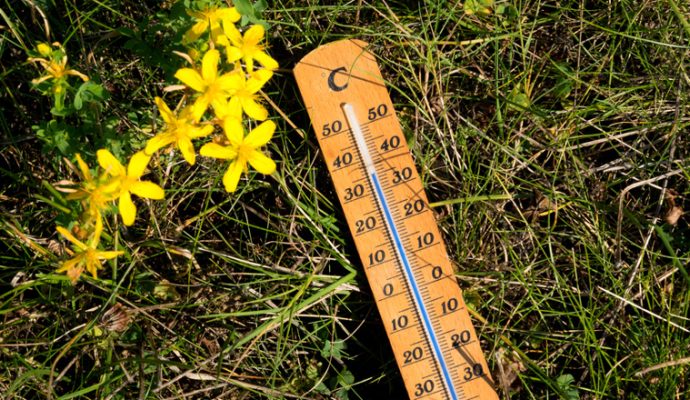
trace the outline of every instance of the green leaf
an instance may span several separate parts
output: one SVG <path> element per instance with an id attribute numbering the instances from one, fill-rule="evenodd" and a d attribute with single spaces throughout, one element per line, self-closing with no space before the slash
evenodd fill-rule
<path id="1" fill-rule="evenodd" d="M 579 394 L 577 389 L 572 386 L 575 380 L 571 374 L 565 374 L 557 377 L 556 383 L 565 395 L 565 399 L 570 400 L 579 400 Z"/>
<path id="2" fill-rule="evenodd" d="M 353 374 L 348 370 L 344 368 L 339 374 L 338 377 L 339 382 L 344 386 L 342 387 L 348 387 L 348 388 L 354 383 L 355 379 Z"/>
<path id="3" fill-rule="evenodd" d="M 346 343 L 340 339 L 336 341 L 326 341 L 321 351 L 321 355 L 326 359 L 334 358 L 339 361 L 342 357 L 341 351 L 346 348 Z"/>
<path id="4" fill-rule="evenodd" d="M 466 0 L 464 4 L 464 10 L 466 14 L 474 14 L 487 15 L 491 13 L 491 8 L 493 5 L 493 0 Z"/>
<path id="5" fill-rule="evenodd" d="M 267 10 L 268 5 L 267 1 L 263 0 L 260 0 L 256 2 L 253 7 L 256 13 L 259 14 L 265 10 L 266 8 Z"/>
<path id="6" fill-rule="evenodd" d="M 233 3 L 238 11 L 242 16 L 240 23 L 241 26 L 245 26 L 250 23 L 261 25 L 267 30 L 270 28 L 270 25 L 262 19 L 261 14 L 262 11 L 267 8 L 267 2 L 264 0 L 259 0 L 253 4 L 248 0 L 233 0 Z"/>
<path id="7" fill-rule="evenodd" d="M 501 23 L 504 27 L 508 28 L 512 24 L 516 23 L 519 16 L 519 13 L 516 7 L 510 4 L 503 3 L 496 5 L 494 13 L 501 19 Z"/>
<path id="8" fill-rule="evenodd" d="M 79 93 L 75 96 L 74 103 L 74 108 L 77 110 L 81 110 L 83 106 L 83 102 L 82 98 L 79 94 Z"/>
<path id="9" fill-rule="evenodd" d="M 337 387 L 339 387 L 335 394 L 335 398 L 342 400 L 349 400 L 349 393 L 348 393 L 355 381 L 354 375 L 346 368 L 344 368 L 338 373 L 337 380 Z"/>
<path id="10" fill-rule="evenodd" d="M 53 153 L 57 150 L 62 155 L 70 157 L 74 154 L 77 147 L 77 143 L 75 139 L 75 133 L 74 128 L 68 125 L 62 121 L 53 119 L 47 122 L 44 122 L 37 126 L 33 126 L 32 129 L 36 132 L 36 136 L 43 142 L 43 151 L 46 153 Z"/>
<path id="11" fill-rule="evenodd" d="M 328 388 L 324 382 L 320 382 L 314 389 L 318 393 L 330 395 L 331 393 L 330 389 Z"/>
<path id="12" fill-rule="evenodd" d="M 255 12 L 254 8 L 249 0 L 233 0 L 233 4 L 241 15 L 252 16 L 253 16 Z"/>
<path id="13" fill-rule="evenodd" d="M 522 110 L 526 109 L 530 107 L 531 102 L 529 98 L 523 89 L 521 84 L 516 85 L 508 96 L 509 106 L 510 107 L 517 110 Z"/>
<path id="14" fill-rule="evenodd" d="M 74 108 L 77 110 L 82 110 L 84 103 L 99 103 L 104 101 L 108 96 L 108 92 L 100 85 L 91 81 L 86 81 L 80 85 L 75 95 L 74 102 Z"/>

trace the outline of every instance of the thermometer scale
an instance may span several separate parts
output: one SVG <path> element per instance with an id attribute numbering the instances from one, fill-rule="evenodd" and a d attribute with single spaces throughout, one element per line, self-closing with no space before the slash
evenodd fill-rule
<path id="1" fill-rule="evenodd" d="M 366 49 L 367 43 L 357 40 L 344 40 L 320 46 L 303 58 L 293 70 L 356 246 L 410 399 L 498 399 L 484 356 L 453 272 L 453 268 L 415 166 L 375 58 Z"/>

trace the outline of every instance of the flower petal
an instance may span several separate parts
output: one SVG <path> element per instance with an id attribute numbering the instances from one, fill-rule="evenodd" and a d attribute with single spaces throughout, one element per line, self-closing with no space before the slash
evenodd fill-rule
<path id="1" fill-rule="evenodd" d="M 278 62 L 266 53 L 262 51 L 258 52 L 256 52 L 253 56 L 255 60 L 262 64 L 266 69 L 271 70 L 278 68 L 279 66 Z"/>
<path id="2" fill-rule="evenodd" d="M 52 75 L 46 75 L 41 77 L 33 79 L 31 82 L 32 84 L 37 85 L 43 82 L 54 78 Z"/>
<path id="3" fill-rule="evenodd" d="M 218 46 L 222 46 L 226 47 L 231 46 L 228 37 L 221 33 L 216 39 L 216 43 Z"/>
<path id="4" fill-rule="evenodd" d="M 214 128 L 212 125 L 204 125 L 198 127 L 190 128 L 190 131 L 188 132 L 188 136 L 193 139 L 205 137 L 209 135 L 213 132 Z"/>
<path id="5" fill-rule="evenodd" d="M 181 68 L 176 72 L 174 76 L 183 83 L 194 90 L 200 92 L 204 92 L 205 88 L 205 84 L 203 79 L 201 75 L 195 70 L 190 68 Z"/>
<path id="6" fill-rule="evenodd" d="M 99 210 L 96 210 L 93 216 L 95 220 L 95 225 L 93 234 L 91 238 L 90 243 L 91 248 L 96 248 L 99 244 L 103 228 L 102 216 Z"/>
<path id="7" fill-rule="evenodd" d="M 249 161 L 250 165 L 259 172 L 263 174 L 269 175 L 273 173 L 276 169 L 276 165 L 274 161 L 259 151 L 254 151 L 250 153 Z"/>
<path id="8" fill-rule="evenodd" d="M 175 117 L 173 113 L 164 101 L 159 97 L 155 97 L 155 102 L 160 112 L 161 116 L 167 125 L 170 125 L 175 121 Z"/>
<path id="9" fill-rule="evenodd" d="M 220 57 L 219 51 L 215 49 L 212 49 L 207 51 L 202 60 L 202 73 L 201 71 L 202 78 L 206 84 L 212 83 L 216 80 L 217 76 L 218 64 Z"/>
<path id="10" fill-rule="evenodd" d="M 91 174 L 88 166 L 83 160 L 79 154 L 76 154 L 76 157 L 78 165 L 80 169 L 85 180 L 88 181 L 92 180 L 92 176 Z"/>
<path id="11" fill-rule="evenodd" d="M 136 207 L 132 201 L 131 196 L 129 192 L 123 192 L 119 199 L 119 212 L 122 217 L 123 223 L 128 226 L 133 224 L 135 219 L 137 210 Z"/>
<path id="12" fill-rule="evenodd" d="M 244 55 L 243 60 L 245 63 L 246 67 L 246 71 L 250 73 L 254 71 L 254 60 L 252 56 L 248 54 L 246 55 Z"/>
<path id="13" fill-rule="evenodd" d="M 251 94 L 258 92 L 266 83 L 273 76 L 273 72 L 266 69 L 261 69 L 252 73 L 246 84 L 246 88 Z"/>
<path id="14" fill-rule="evenodd" d="M 140 197 L 156 200 L 160 200 L 164 198 L 164 190 L 158 185 L 152 182 L 148 181 L 139 181 L 132 184 L 130 188 L 131 192 L 136 195 Z"/>
<path id="15" fill-rule="evenodd" d="M 78 71 L 71 69 L 68 70 L 63 73 L 67 75 L 77 76 L 85 82 L 89 81 L 89 77 L 86 75 Z"/>
<path id="16" fill-rule="evenodd" d="M 238 185 L 241 175 L 242 171 L 244 168 L 244 163 L 239 160 L 234 160 L 236 161 L 232 162 L 223 177 L 223 181 L 226 191 L 231 193 L 235 191 Z"/>
<path id="17" fill-rule="evenodd" d="M 102 265 L 98 260 L 90 261 L 87 257 L 86 262 L 86 267 L 87 271 L 91 273 L 94 278 L 97 278 L 97 271 L 98 269 L 102 269 Z"/>
<path id="18" fill-rule="evenodd" d="M 233 44 L 234 46 L 239 47 L 242 45 L 242 36 L 241 34 L 232 21 L 224 20 L 222 22 L 224 33 Z"/>
<path id="19" fill-rule="evenodd" d="M 86 250 L 87 246 L 82 242 L 75 237 L 70 231 L 60 226 L 57 226 L 56 229 L 59 233 L 69 241 L 79 248 L 81 250 Z"/>
<path id="20" fill-rule="evenodd" d="M 78 262 L 82 260 L 83 256 L 82 257 L 82 253 L 78 255 L 61 263 L 61 267 L 56 270 L 57 274 L 58 273 L 67 271 L 68 272 L 74 268 Z"/>
<path id="21" fill-rule="evenodd" d="M 217 87 L 221 90 L 231 95 L 244 88 L 245 86 L 245 79 L 242 72 L 231 71 L 219 77 L 216 81 Z"/>
<path id="22" fill-rule="evenodd" d="M 105 149 L 101 149 L 97 151 L 97 159 L 100 166 L 104 169 L 106 173 L 112 176 L 119 176 L 124 175 L 126 171 L 124 167 L 114 156 L 109 150 Z"/>
<path id="23" fill-rule="evenodd" d="M 175 121 L 177 125 L 179 125 L 181 120 L 182 121 L 196 121 L 194 118 L 193 107 L 191 106 L 186 106 L 179 112 L 178 116 Z"/>
<path id="24" fill-rule="evenodd" d="M 242 119 L 242 102 L 239 97 L 240 96 L 236 96 L 229 99 L 228 102 L 228 106 L 226 114 L 234 119 Z M 228 119 L 227 117 L 223 119 Z"/>
<path id="25" fill-rule="evenodd" d="M 247 136 L 244 141 L 245 144 L 253 148 L 257 148 L 263 146 L 270 140 L 273 135 L 276 128 L 276 124 L 272 121 L 269 120 L 262 123 L 257 127 L 252 130 Z"/>
<path id="26" fill-rule="evenodd" d="M 115 199 L 119 196 L 119 192 L 121 188 L 122 179 L 113 179 L 106 182 L 99 187 L 100 194 L 102 195 L 104 201 L 107 202 Z"/>
<path id="27" fill-rule="evenodd" d="M 225 38 L 220 22 L 214 21 L 211 25 L 211 40 L 217 43 L 218 43 L 219 39 L 221 38 Z"/>
<path id="28" fill-rule="evenodd" d="M 196 99 L 195 103 L 191 106 L 191 110 L 192 116 L 195 121 L 199 121 L 208 108 L 209 102 L 206 96 L 202 95 Z"/>
<path id="29" fill-rule="evenodd" d="M 246 46 L 254 46 L 258 45 L 263 38 L 265 34 L 265 30 L 262 25 L 256 24 L 251 26 L 245 33 L 243 39 Z"/>
<path id="30" fill-rule="evenodd" d="M 227 59 L 228 63 L 232 63 L 242 58 L 243 54 L 240 48 L 232 46 L 228 46 L 226 47 L 226 51 Z"/>
<path id="31" fill-rule="evenodd" d="M 240 13 L 237 11 L 236 7 L 231 7 L 229 8 L 222 8 L 217 11 L 217 17 L 223 21 L 223 22 L 228 21 L 232 23 L 239 21 L 241 17 Z"/>
<path id="32" fill-rule="evenodd" d="M 100 260 L 106 260 L 114 258 L 120 255 L 124 254 L 124 251 L 98 251 L 97 254 L 97 258 Z"/>
<path id="33" fill-rule="evenodd" d="M 150 160 L 151 156 L 144 151 L 139 151 L 132 156 L 129 161 L 127 175 L 133 178 L 140 178 L 143 174 Z"/>
<path id="34" fill-rule="evenodd" d="M 218 118 L 224 120 L 229 119 L 233 119 L 242 120 L 242 107 L 240 98 L 236 96 L 232 98 L 227 102 L 226 106 L 223 110 L 219 110 Z"/>
<path id="35" fill-rule="evenodd" d="M 199 18 L 200 20 L 185 33 L 184 37 L 184 41 L 191 42 L 199 38 L 208 28 L 208 20 Z"/>
<path id="36" fill-rule="evenodd" d="M 250 117 L 256 120 L 261 121 L 265 120 L 268 116 L 268 112 L 265 107 L 256 102 L 254 99 L 244 97 L 240 99 L 244 112 Z"/>
<path id="37" fill-rule="evenodd" d="M 172 143 L 176 140 L 175 136 L 171 132 L 166 131 L 166 132 L 161 133 L 148 140 L 144 151 L 148 154 L 151 155 L 161 148 L 166 146 Z"/>
<path id="38" fill-rule="evenodd" d="M 201 147 L 200 151 L 200 155 L 207 157 L 222 159 L 228 159 L 228 160 L 236 158 L 238 154 L 236 150 L 230 146 L 224 146 L 214 143 L 207 143 Z"/>
<path id="39" fill-rule="evenodd" d="M 225 118 L 223 125 L 223 129 L 227 138 L 230 142 L 233 147 L 238 147 L 242 144 L 244 135 L 244 129 L 242 125 L 241 120 L 236 118 Z"/>
<path id="40" fill-rule="evenodd" d="M 211 106 L 214 111 L 214 113 L 218 114 L 219 113 L 222 115 L 228 111 L 228 107 L 227 103 L 228 103 L 226 99 L 221 97 L 215 97 L 211 102 Z M 219 112 L 215 110 L 220 110 Z"/>
<path id="41" fill-rule="evenodd" d="M 230 116 L 230 112 L 227 101 L 224 107 L 218 108 L 214 108 L 213 110 L 215 115 L 218 120 L 222 121 L 226 118 Z"/>
<path id="42" fill-rule="evenodd" d="M 79 265 L 83 262 L 83 255 L 79 255 L 62 263 L 62 266 L 55 272 L 59 273 L 62 272 L 66 272 L 67 277 L 69 278 L 72 284 L 75 284 L 80 276 L 84 269 L 83 265 Z"/>
<path id="43" fill-rule="evenodd" d="M 177 145 L 183 157 L 190 165 L 194 165 L 196 157 L 193 144 L 190 139 L 186 137 L 183 137 L 178 139 Z"/>

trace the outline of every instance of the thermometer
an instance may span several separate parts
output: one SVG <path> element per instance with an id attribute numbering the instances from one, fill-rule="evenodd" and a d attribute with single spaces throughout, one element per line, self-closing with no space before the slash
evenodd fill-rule
<path id="1" fill-rule="evenodd" d="M 304 57 L 293 70 L 363 266 L 410 399 L 498 399 L 487 365 L 438 227 L 375 58 L 367 49 L 367 43 L 357 40 L 343 40 L 321 46 Z"/>

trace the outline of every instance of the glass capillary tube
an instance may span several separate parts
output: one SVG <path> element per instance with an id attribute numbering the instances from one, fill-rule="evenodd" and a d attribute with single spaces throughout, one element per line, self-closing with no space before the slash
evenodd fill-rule
<path id="1" fill-rule="evenodd" d="M 371 176 L 376 174 L 376 172 L 373 161 L 370 155 L 362 130 L 355 113 L 352 104 L 344 103 L 342 107 L 354 136 L 358 150 L 365 165 L 367 174 Z"/>

